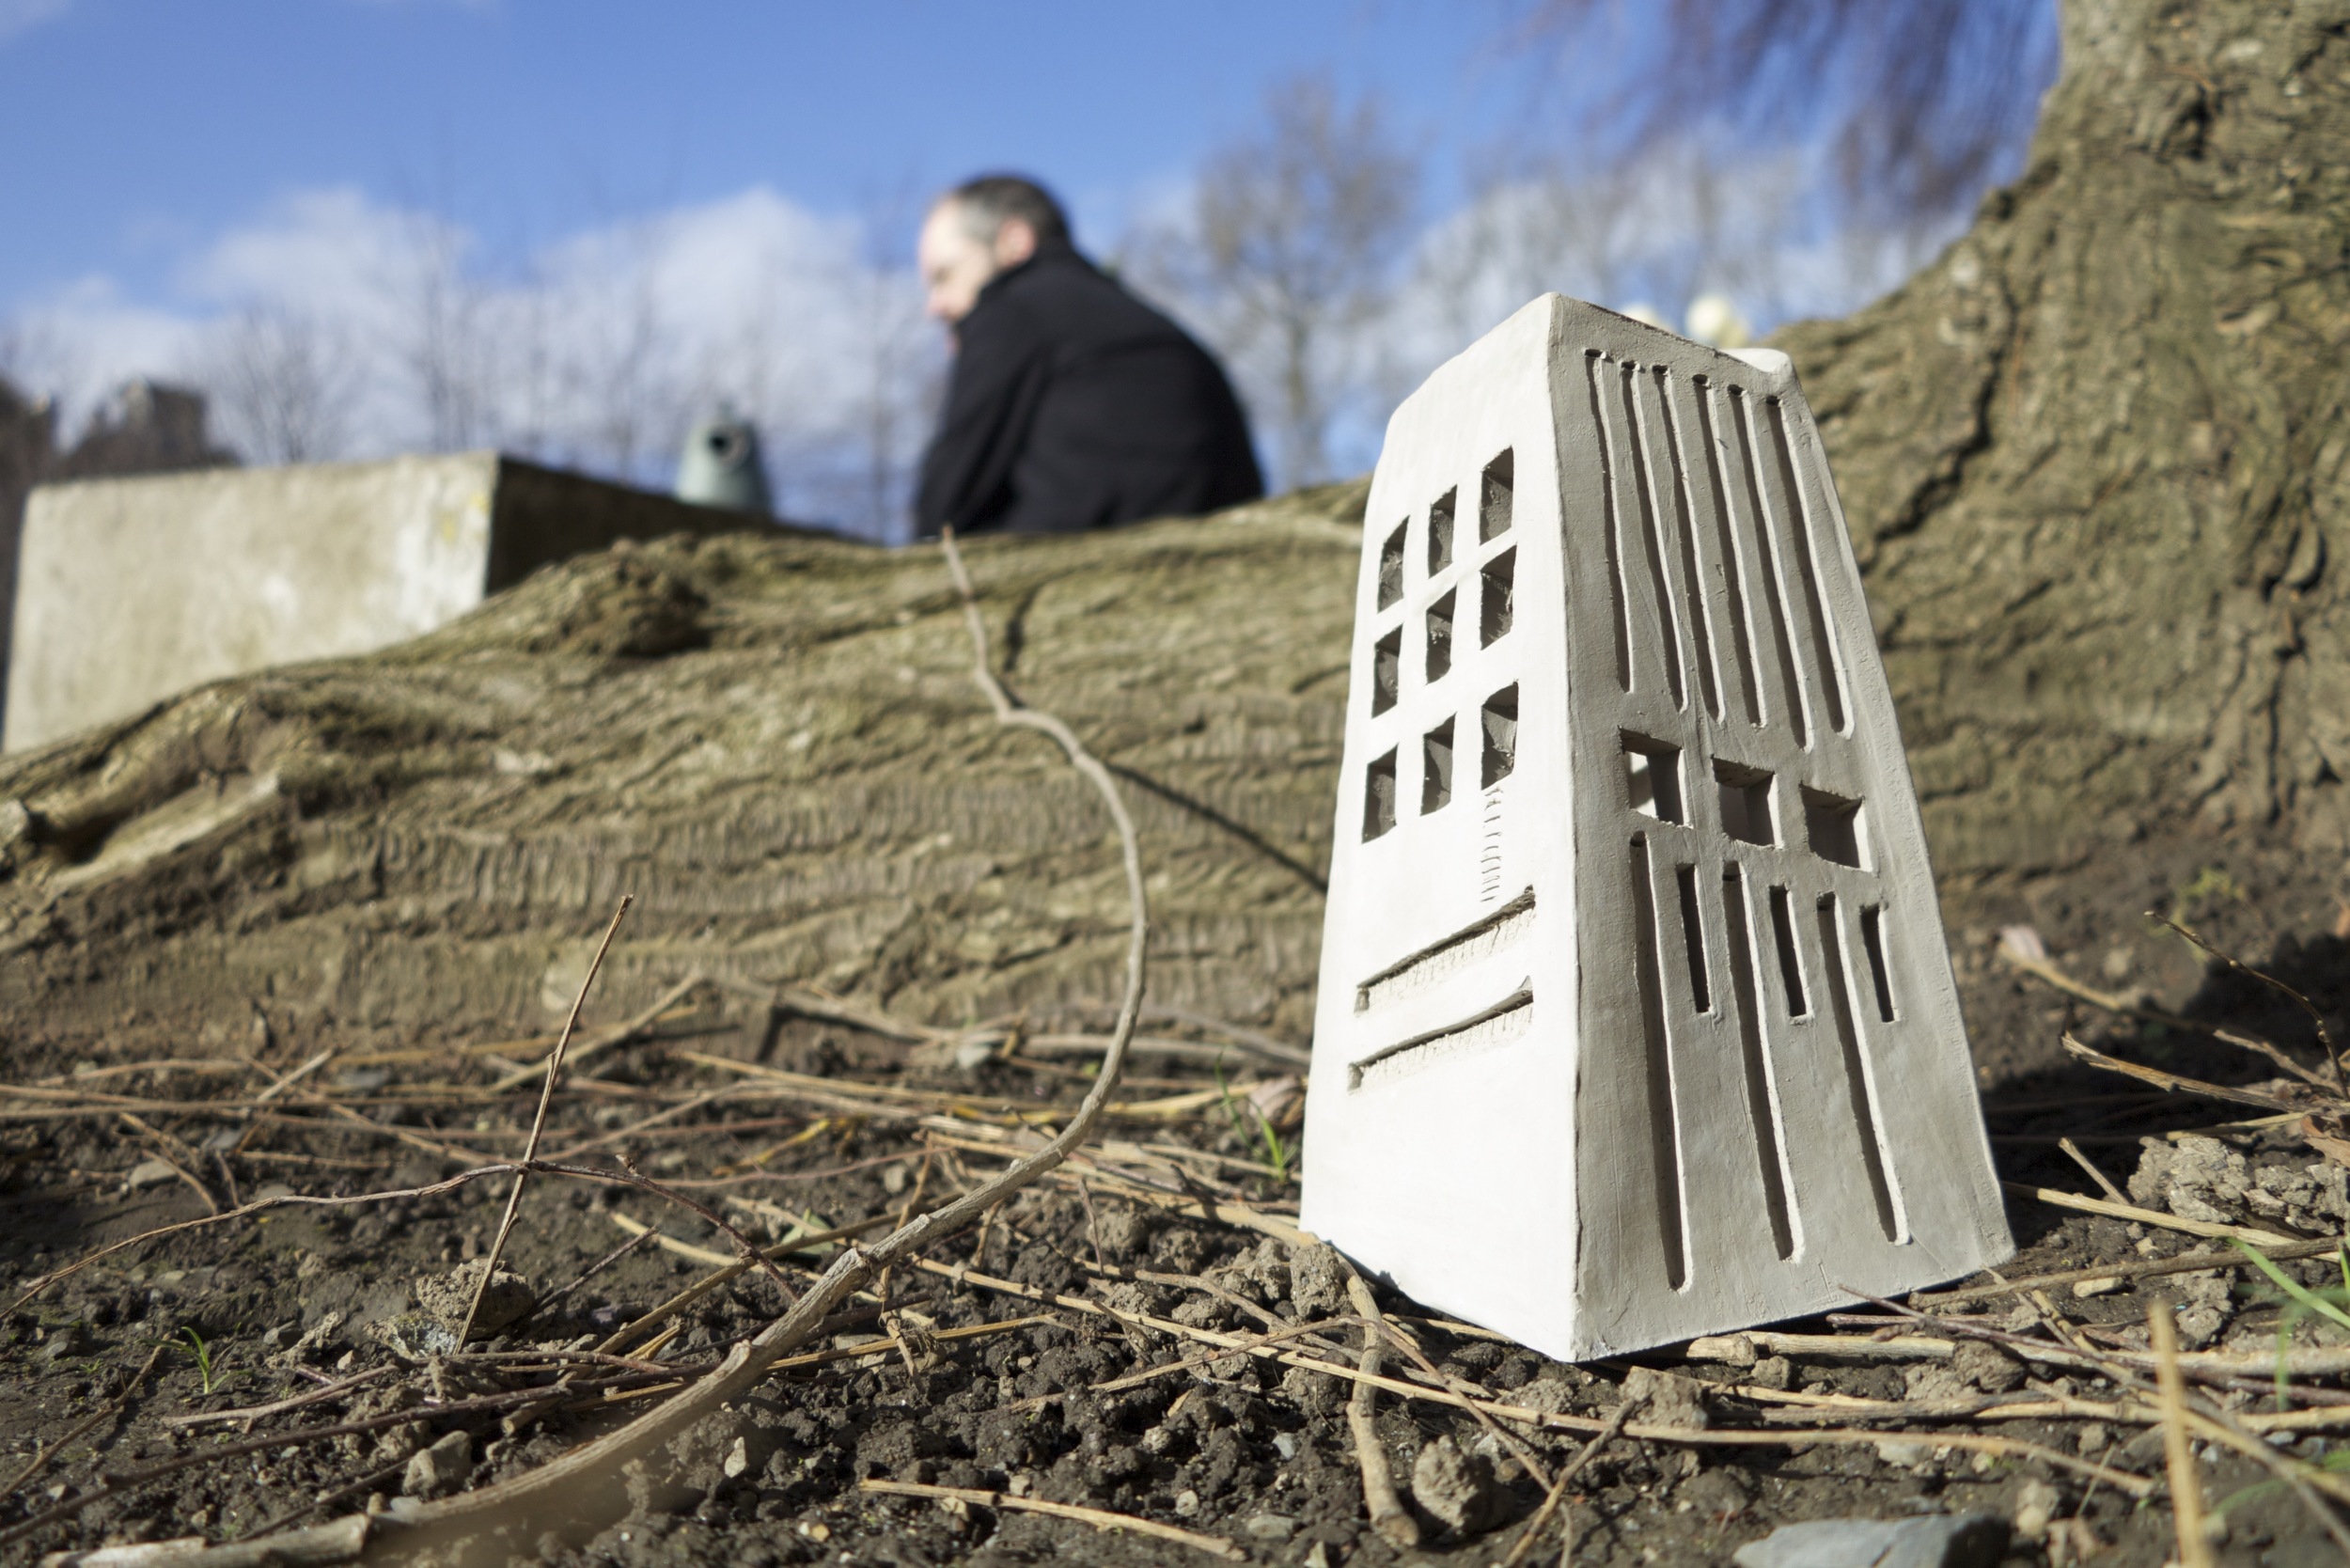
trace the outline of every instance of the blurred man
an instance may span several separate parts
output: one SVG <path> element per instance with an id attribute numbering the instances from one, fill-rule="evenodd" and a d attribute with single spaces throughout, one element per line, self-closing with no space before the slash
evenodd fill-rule
<path id="1" fill-rule="evenodd" d="M 1206 511 L 1263 494 L 1244 414 L 1221 368 L 1198 343 L 1074 251 L 1065 213 L 1050 195 L 1027 179 L 994 175 L 960 185 L 932 206 L 921 231 L 917 257 L 931 313 L 950 325 L 958 347 L 941 425 L 925 457 L 916 506 L 917 532 L 932 538 L 948 524 L 960 531 L 1062 532 Z"/>

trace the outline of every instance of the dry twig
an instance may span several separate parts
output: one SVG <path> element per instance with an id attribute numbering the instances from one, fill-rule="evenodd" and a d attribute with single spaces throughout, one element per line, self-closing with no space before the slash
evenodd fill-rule
<path id="1" fill-rule="evenodd" d="M 619 927 L 634 901 L 634 895 L 623 895 L 591 960 L 560 1035 L 547 1060 L 541 1091 L 524 1155 L 525 1167 L 536 1158 L 566 1053 L 586 1001 Z M 496 1271 L 513 1226 L 527 1180 L 526 1172 L 517 1172 L 501 1221 L 456 1337 L 461 1350 L 469 1338 L 482 1300 Z"/>
<path id="2" fill-rule="evenodd" d="M 2149 1324 L 2156 1356 L 2165 1452 L 2171 1495 L 2179 1562 L 2186 1568 L 2211 1568 L 2210 1545 L 2203 1529 L 2202 1497 L 2189 1443 L 2184 1385 L 2177 1360 L 2178 1349 L 2170 1303 L 2157 1300 L 2149 1312 Z"/>
<path id="3" fill-rule="evenodd" d="M 1245 1560 L 1245 1554 L 1227 1541 L 1132 1515 L 980 1489 L 869 1479 L 859 1482 L 859 1489 L 869 1493 L 914 1497 L 925 1497 L 1006 1511 L 1028 1512 L 1084 1523 L 1100 1529 L 1130 1531 L 1178 1544 L 1228 1560 Z"/>
<path id="4" fill-rule="evenodd" d="M 1377 1534 L 1400 1550 L 1418 1546 L 1420 1537 L 1418 1524 L 1398 1497 L 1385 1446 L 1375 1428 L 1375 1388 L 1380 1371 L 1382 1336 L 1378 1308 L 1369 1290 L 1351 1266 L 1347 1266 L 1347 1292 L 1352 1305 L 1364 1321 L 1359 1365 L 1363 1379 L 1356 1383 L 1348 1407 L 1348 1423 L 1355 1450 L 1369 1517 Z"/>
<path id="5" fill-rule="evenodd" d="M 1014 706 L 988 667 L 985 627 L 951 535 L 941 543 L 962 597 L 974 649 L 973 673 L 1001 725 L 1040 730 L 1058 743 L 1074 769 L 1095 786 L 1118 830 L 1131 911 L 1123 996 L 1113 1036 L 1091 1089 L 1057 1137 L 983 1184 L 915 1219 L 869 1249 L 848 1246 L 784 1316 L 729 1354 L 719 1369 L 636 1420 L 532 1472 L 464 1496 L 421 1507 L 397 1543 L 387 1542 L 381 1560 L 420 1562 L 466 1545 L 492 1549 L 480 1538 L 492 1537 L 521 1556 L 534 1551 L 550 1531 L 559 1540 L 583 1541 L 627 1506 L 629 1489 L 616 1482 L 625 1466 L 649 1460 L 672 1437 L 725 1410 L 761 1381 L 775 1363 L 800 1346 L 836 1307 L 883 1269 L 909 1260 L 974 1222 L 1000 1200 L 1063 1163 L 1091 1134 L 1119 1081 L 1142 1004 L 1149 920 L 1138 836 L 1113 777 L 1064 723 L 1051 715 Z"/>

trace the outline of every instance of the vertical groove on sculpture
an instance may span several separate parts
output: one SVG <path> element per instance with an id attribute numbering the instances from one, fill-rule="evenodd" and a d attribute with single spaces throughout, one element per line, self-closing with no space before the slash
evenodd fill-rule
<path id="1" fill-rule="evenodd" d="M 1802 585 L 1828 728 L 1841 734 L 1849 724 L 1842 694 L 1840 651 L 1828 618 L 1814 557 L 1813 525 L 1801 478 L 1797 474 L 1781 400 L 1766 399 L 1772 444 L 1786 497 L 1787 523 Z"/>
<path id="2" fill-rule="evenodd" d="M 1612 606 L 1616 671 L 1621 690 L 1630 692 L 1632 685 L 1629 625 L 1629 599 L 1623 565 L 1622 541 L 1607 421 L 1599 380 L 1600 353 L 1586 353 L 1587 386 L 1596 438 L 1595 445 L 1600 466 L 1605 557 Z"/>
<path id="3" fill-rule="evenodd" d="M 1788 1198 L 1792 1183 L 1785 1166 L 1777 1085 L 1769 1061 L 1761 1009 L 1757 963 L 1741 870 L 1733 863 L 1724 868 L 1723 904 L 1732 1004 L 1739 1031 L 1743 1074 L 1749 1121 L 1755 1145 L 1767 1218 L 1777 1255 L 1783 1260 L 1794 1257 L 1798 1244 L 1798 1222 Z"/>
<path id="4" fill-rule="evenodd" d="M 1679 633 L 1679 619 L 1669 581 L 1668 546 L 1662 536 L 1663 521 L 1656 503 L 1651 432 L 1638 403 L 1637 389 L 1639 368 L 1627 360 L 1618 366 L 1624 423 L 1640 515 L 1643 561 L 1655 606 L 1655 622 L 1668 690 L 1675 708 L 1686 708 L 1687 702 Z"/>
<path id="5" fill-rule="evenodd" d="M 1668 488 L 1680 544 L 1692 660 L 1696 666 L 1706 711 L 1718 722 L 1723 716 L 1723 701 L 1710 622 L 1710 611 L 1700 571 L 1693 505 L 1689 495 L 1689 478 L 1671 395 L 1670 371 L 1664 366 L 1651 368 L 1656 383 L 1659 428 L 1663 435 L 1667 468 L 1670 478 Z"/>
<path id="6" fill-rule="evenodd" d="M 1708 970 L 1705 936 L 1697 884 L 1697 867 L 1684 864 L 1676 871 L 1683 932 L 1693 1002 L 1697 1012 L 1701 1015 L 1713 1011 L 1711 977 Z"/>
<path id="7" fill-rule="evenodd" d="M 1827 994 L 1841 1049 L 1850 1105 L 1879 1227 L 1888 1242 L 1902 1241 L 1905 1228 L 1880 1137 L 1873 1085 L 1859 1031 L 1839 926 L 1838 904 L 1834 895 L 1825 895 L 1818 902 L 1818 917 L 1825 971 L 1820 983 Z"/>
<path id="8" fill-rule="evenodd" d="M 1810 1016 L 1811 1009 L 1808 996 L 1788 890 L 1784 886 L 1773 886 L 1768 896 L 1776 947 L 1786 1007 L 1791 1019 Z"/>
<path id="9" fill-rule="evenodd" d="M 1700 377 L 1692 383 L 1715 519 L 1718 557 L 1728 600 L 1733 650 L 1747 722 L 1759 726 L 1765 720 L 1755 667 L 1755 636 L 1741 556 L 1735 537 L 1734 519 L 1723 473 L 1722 437 L 1717 430 L 1713 387 Z"/>
<path id="10" fill-rule="evenodd" d="M 1782 681 L 1788 720 L 1799 744 L 1810 746 L 1805 699 L 1793 646 L 1783 579 L 1772 535 L 1769 510 L 1765 500 L 1749 400 L 1740 388 L 1729 388 L 1733 414 L 1733 423 L 1740 439 L 1743 476 L 1751 515 L 1757 567 L 1762 581 L 1765 607 Z"/>
<path id="11" fill-rule="evenodd" d="M 1890 1024 L 1896 1021 L 1897 1011 L 1891 989 L 1888 966 L 1882 906 L 1871 905 L 1862 909 L 1861 921 L 1864 945 L 1870 964 L 1881 1022 Z"/>
<path id="12" fill-rule="evenodd" d="M 1636 962 L 1640 1003 L 1654 1205 L 1668 1284 L 1674 1291 L 1684 1287 L 1688 1277 L 1677 1115 L 1671 1074 L 1670 1045 L 1661 967 L 1662 934 L 1659 927 L 1646 836 L 1634 835 L 1630 843 L 1630 869 L 1635 905 Z"/>

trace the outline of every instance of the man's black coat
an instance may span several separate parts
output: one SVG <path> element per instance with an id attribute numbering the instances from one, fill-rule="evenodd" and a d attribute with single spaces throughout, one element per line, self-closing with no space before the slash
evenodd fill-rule
<path id="1" fill-rule="evenodd" d="M 958 350 L 940 428 L 925 457 L 916 506 L 917 531 L 929 538 L 948 523 L 960 531 L 1060 532 L 1199 512 L 1260 496 L 1263 489 L 1244 416 L 1221 368 L 1198 343 L 1067 246 L 1054 246 L 990 281 L 958 328 Z"/>

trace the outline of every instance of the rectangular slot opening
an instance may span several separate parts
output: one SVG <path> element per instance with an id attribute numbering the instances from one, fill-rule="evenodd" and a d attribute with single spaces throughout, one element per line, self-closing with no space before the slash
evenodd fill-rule
<path id="1" fill-rule="evenodd" d="M 1782 886 L 1773 886 L 1769 892 L 1769 902 L 1786 1004 L 1791 1017 L 1807 1017 L 1810 1012 L 1794 926 L 1788 890 Z"/>
<path id="2" fill-rule="evenodd" d="M 1454 721 L 1449 718 L 1444 723 L 1424 736 L 1423 746 L 1422 795 L 1420 808 L 1423 814 L 1434 811 L 1447 805 L 1451 797 L 1453 756 Z"/>
<path id="3" fill-rule="evenodd" d="M 1513 522 L 1513 451 L 1505 449 L 1483 469 L 1480 484 L 1479 519 L 1480 541 L 1489 541 L 1510 530 Z"/>
<path id="4" fill-rule="evenodd" d="M 1865 950 L 1871 967 L 1880 1020 L 1888 1024 L 1896 1021 L 1896 1011 L 1889 981 L 1883 929 L 1883 912 L 1881 906 L 1865 906 L 1861 913 L 1861 926 Z"/>
<path id="5" fill-rule="evenodd" d="M 1514 548 L 1497 555 L 1486 563 L 1480 573 L 1480 646 L 1490 646 L 1510 631 L 1513 621 L 1513 594 L 1515 553 Z"/>
<path id="6" fill-rule="evenodd" d="M 1809 847 L 1818 857 L 1847 867 L 1865 870 L 1864 842 L 1860 819 L 1861 803 L 1805 790 L 1802 793 Z"/>
<path id="7" fill-rule="evenodd" d="M 1678 749 L 1659 742 L 1625 734 L 1622 741 L 1629 806 L 1634 812 L 1666 823 L 1682 823 L 1685 822 L 1679 774 L 1680 755 Z"/>
<path id="8" fill-rule="evenodd" d="M 1428 541 L 1428 572 L 1432 577 L 1449 568 L 1453 562 L 1454 525 L 1458 489 L 1448 491 L 1433 504 L 1430 511 Z"/>
<path id="9" fill-rule="evenodd" d="M 1402 596 L 1405 541 L 1409 522 L 1398 526 L 1384 543 L 1380 551 L 1376 597 L 1377 608 L 1384 610 L 1400 602 Z"/>
<path id="10" fill-rule="evenodd" d="M 1629 693 L 1632 685 L 1627 591 L 1612 458 L 1611 421 L 1600 385 L 1602 355 L 1596 351 L 1586 351 L 1587 389 L 1592 421 L 1599 434 L 1598 447 L 1604 546 L 1613 622 L 1615 661 L 1620 689 Z"/>
<path id="11" fill-rule="evenodd" d="M 1534 892 L 1528 887 L 1500 909 L 1364 980 L 1357 988 L 1355 1009 L 1358 1013 L 1417 993 L 1516 942 L 1532 930 L 1535 909 Z"/>
<path id="12" fill-rule="evenodd" d="M 1811 640 L 1829 729 L 1841 732 L 1846 728 L 1838 647 L 1827 614 L 1813 557 L 1813 529 L 1810 508 L 1794 465 L 1793 447 L 1780 399 L 1767 399 L 1773 444 L 1787 506 Z"/>
<path id="13" fill-rule="evenodd" d="M 1789 1179 L 1783 1163 L 1775 1083 L 1770 1074 L 1758 1001 L 1759 980 L 1741 870 L 1735 864 L 1725 868 L 1723 903 L 1733 1005 L 1737 1014 L 1747 1109 L 1758 1158 L 1767 1217 L 1778 1256 L 1783 1260 L 1794 1257 L 1796 1244 L 1793 1213 L 1788 1200 Z"/>
<path id="14" fill-rule="evenodd" d="M 1880 1230 L 1888 1242 L 1900 1241 L 1904 1227 L 1880 1142 L 1873 1096 L 1846 980 L 1835 896 L 1821 897 L 1817 910 L 1825 973 L 1823 980 L 1838 1033 L 1850 1105 Z"/>
<path id="15" fill-rule="evenodd" d="M 1737 386 L 1729 387 L 1734 425 L 1742 449 L 1743 488 L 1755 538 L 1755 559 L 1771 646 L 1778 670 L 1787 721 L 1798 744 L 1809 746 L 1808 721 L 1790 629 L 1788 604 L 1764 492 L 1752 419 L 1751 401 Z"/>
<path id="16" fill-rule="evenodd" d="M 1518 688 L 1514 683 L 1493 695 L 1481 709 L 1482 752 L 1480 788 L 1489 788 L 1512 773 L 1517 743 L 1518 718 Z"/>
<path id="17" fill-rule="evenodd" d="M 1636 964 L 1643 1024 L 1646 1093 L 1655 1210 L 1668 1282 L 1674 1291 L 1683 1288 L 1688 1278 L 1678 1133 L 1659 955 L 1660 942 L 1646 837 L 1635 834 L 1630 840 L 1630 864 L 1636 914 Z"/>
<path id="18" fill-rule="evenodd" d="M 1506 1044 L 1528 1034 L 1533 1017 L 1530 987 L 1524 985 L 1498 1004 L 1455 1025 L 1398 1043 L 1348 1065 L 1349 1091 L 1379 1088 L 1419 1072 Z"/>
<path id="19" fill-rule="evenodd" d="M 1640 510 L 1642 557 L 1654 606 L 1654 622 L 1668 691 L 1676 709 L 1687 706 L 1676 611 L 1652 470 L 1650 436 L 1637 393 L 1638 366 L 1627 361 L 1620 367 L 1621 391 L 1636 492 Z"/>
<path id="20" fill-rule="evenodd" d="M 1727 600 L 1735 667 L 1748 722 L 1759 725 L 1762 719 L 1755 675 L 1753 631 L 1749 621 L 1740 555 L 1736 544 L 1730 498 L 1722 475 L 1720 439 L 1715 428 L 1714 391 L 1703 378 L 1694 378 L 1700 442 L 1706 458 L 1707 494 L 1713 507 L 1718 556 Z"/>
<path id="21" fill-rule="evenodd" d="M 1721 823 L 1724 832 L 1735 840 L 1770 847 L 1778 842 L 1772 806 L 1773 776 L 1767 772 L 1716 760 L 1716 770 Z"/>
<path id="22" fill-rule="evenodd" d="M 1457 594 L 1449 590 L 1430 606 L 1426 615 L 1425 667 L 1427 680 L 1432 682 L 1448 674 L 1451 664 L 1453 629 Z"/>
<path id="23" fill-rule="evenodd" d="M 1366 777 L 1363 838 L 1366 842 L 1374 839 L 1392 830 L 1396 823 L 1398 752 L 1391 748 L 1370 765 Z"/>
<path id="24" fill-rule="evenodd" d="M 1658 400 L 1660 428 L 1665 444 L 1669 483 L 1663 487 L 1669 501 L 1680 547 L 1681 567 L 1694 661 L 1707 711 L 1719 720 L 1724 714 L 1710 623 L 1711 616 L 1697 551 L 1697 528 L 1693 525 L 1690 478 L 1684 457 L 1670 372 L 1665 366 L 1651 368 Z"/>
<path id="25" fill-rule="evenodd" d="M 1692 996 L 1696 1009 L 1701 1014 L 1713 1011 L 1704 933 L 1697 886 L 1697 869 L 1685 864 L 1678 869 L 1677 877 L 1684 935 Z"/>
<path id="26" fill-rule="evenodd" d="M 1400 693 L 1401 648 L 1402 630 L 1400 626 L 1378 639 L 1373 646 L 1373 680 L 1371 711 L 1374 716 L 1384 713 L 1394 707 Z"/>

